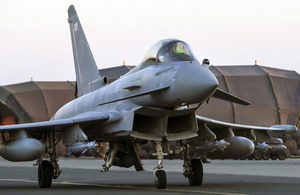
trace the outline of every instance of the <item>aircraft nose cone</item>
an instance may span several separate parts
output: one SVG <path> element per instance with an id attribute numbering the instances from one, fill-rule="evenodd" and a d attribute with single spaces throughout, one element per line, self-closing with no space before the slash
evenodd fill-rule
<path id="1" fill-rule="evenodd" d="M 200 103 L 208 99 L 215 91 L 218 85 L 218 81 L 211 71 L 207 67 L 197 64 L 189 64 L 181 67 L 178 71 L 175 76 L 175 90 L 179 100 L 182 103 L 192 104 L 195 103 Z"/>

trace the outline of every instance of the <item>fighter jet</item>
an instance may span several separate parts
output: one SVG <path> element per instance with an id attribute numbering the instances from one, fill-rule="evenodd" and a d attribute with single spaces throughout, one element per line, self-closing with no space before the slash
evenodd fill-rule
<path id="1" fill-rule="evenodd" d="M 169 141 L 179 141 L 184 148 L 183 175 L 188 178 L 190 185 L 201 185 L 203 178 L 203 162 L 208 162 L 207 157 L 224 159 L 229 158 L 243 158 L 252 153 L 254 149 L 253 139 L 262 140 L 268 142 L 276 140 L 269 135 L 268 131 L 280 131 L 284 133 L 296 132 L 297 128 L 289 125 L 266 127 L 249 126 L 222 122 L 196 115 L 195 112 L 203 103 L 208 102 L 210 98 L 217 98 L 248 106 L 248 102 L 219 89 L 217 79 L 209 69 L 209 60 L 204 60 L 201 64 L 197 59 L 188 44 L 178 39 L 165 39 L 158 42 L 151 47 L 140 64 L 117 80 L 109 84 L 107 78 L 100 75 L 74 6 L 72 4 L 68 10 L 68 20 L 70 27 L 77 83 L 78 98 L 66 104 L 57 111 L 50 121 L 2 126 L 0 128 L 0 133 L 9 135 L 9 139 L 1 135 L 0 144 L 0 155 L 10 161 L 29 161 L 37 159 L 38 171 L 38 183 L 40 188 L 50 188 L 53 180 L 61 174 L 56 153 L 55 146 L 61 137 L 64 145 L 75 151 L 78 144 L 84 149 L 83 144 L 94 141 L 109 142 L 109 150 L 105 156 L 102 171 L 108 171 L 112 165 L 123 167 L 135 167 L 136 171 L 144 171 L 143 166 L 138 154 L 137 145 L 149 142 L 153 143 L 157 158 L 157 163 L 153 170 L 155 185 L 159 190 L 167 187 L 167 179 L 163 164 L 164 154 L 169 151 Z M 46 159 L 45 154 L 49 154 L 50 160 Z M 235 136 L 243 133 L 244 136 Z M 80 153 L 85 151 L 76 150 Z"/>

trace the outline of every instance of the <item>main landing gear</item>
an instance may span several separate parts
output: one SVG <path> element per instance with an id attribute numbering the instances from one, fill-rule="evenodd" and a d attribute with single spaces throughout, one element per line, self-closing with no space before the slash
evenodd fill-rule
<path id="1" fill-rule="evenodd" d="M 189 184 L 194 186 L 198 186 L 202 185 L 203 179 L 203 167 L 202 163 L 200 159 L 192 159 L 190 146 L 189 144 L 185 144 L 184 159 L 184 163 L 183 168 L 184 166 L 184 171 L 183 175 L 189 180 Z"/>
<path id="2" fill-rule="evenodd" d="M 188 178 L 189 182 L 189 184 L 194 186 L 198 186 L 202 185 L 203 179 L 203 167 L 202 162 L 200 159 L 196 159 L 196 158 L 192 159 L 192 154 L 193 156 L 194 151 L 189 144 L 185 144 L 184 155 L 184 166 L 183 164 L 184 170 L 183 175 Z M 156 152 L 158 165 L 153 169 L 153 173 L 154 177 L 155 185 L 157 189 L 165 189 L 167 184 L 167 179 L 165 171 L 163 169 L 163 159 L 162 142 L 157 142 L 155 143 L 156 147 Z"/>
<path id="3" fill-rule="evenodd" d="M 45 160 L 44 159 L 38 167 L 38 183 L 40 188 L 50 188 L 52 184 L 53 167 L 50 161 Z"/>
<path id="4" fill-rule="evenodd" d="M 46 160 L 42 160 L 42 156 L 37 162 L 38 168 L 38 183 L 40 188 L 50 188 L 52 184 L 52 179 L 56 179 L 60 175 L 62 171 L 60 169 L 59 171 L 59 166 L 57 162 L 58 161 L 57 158 L 55 148 L 56 143 L 55 145 L 54 131 L 52 129 L 46 136 L 45 138 L 47 147 L 46 152 L 47 153 L 50 155 L 50 161 Z M 47 142 L 48 140 L 48 144 Z"/>

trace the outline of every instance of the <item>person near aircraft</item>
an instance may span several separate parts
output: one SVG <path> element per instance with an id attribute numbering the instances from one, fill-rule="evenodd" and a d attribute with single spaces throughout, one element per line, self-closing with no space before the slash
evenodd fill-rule
<path id="1" fill-rule="evenodd" d="M 163 63 L 168 62 L 185 61 L 192 61 L 195 59 L 190 55 L 189 54 L 189 50 L 184 47 L 186 47 L 183 43 L 179 42 L 172 42 L 164 46 L 166 48 L 163 48 L 159 54 L 159 57 L 160 55 Z"/>

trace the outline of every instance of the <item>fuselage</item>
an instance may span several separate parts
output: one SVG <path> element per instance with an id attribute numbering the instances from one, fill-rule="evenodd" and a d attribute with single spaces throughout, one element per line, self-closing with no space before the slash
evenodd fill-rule
<path id="1" fill-rule="evenodd" d="M 198 106 L 212 96 L 216 90 L 218 85 L 218 81 L 214 75 L 208 68 L 208 64 L 200 64 L 187 44 L 179 40 L 173 39 L 166 39 L 158 42 L 152 46 L 143 59 L 142 63 L 114 82 L 92 90 L 94 90 L 70 102 L 57 111 L 52 120 L 67 119 L 85 115 L 91 115 L 95 112 L 109 114 L 107 122 L 91 126 L 80 127 L 87 133 L 89 138 L 98 140 L 101 139 L 115 139 L 115 137 L 130 136 L 143 139 L 161 140 L 166 138 L 171 139 L 183 139 L 195 136 L 198 129 L 195 112 Z M 190 104 L 196 104 L 196 108 L 189 108 Z"/>
<path id="2" fill-rule="evenodd" d="M 141 65 L 137 66 L 137 69 L 141 66 L 145 66 L 142 69 L 132 71 L 123 76 L 119 79 L 112 83 L 104 86 L 72 101 L 60 108 L 54 116 L 53 120 L 70 118 L 87 112 L 95 111 L 99 112 L 106 111 L 104 112 L 122 111 L 116 107 L 125 102 L 132 107 L 147 107 L 168 108 L 175 109 L 179 107 L 191 104 L 205 102 L 214 93 L 218 85 L 218 82 L 216 78 L 209 70 L 207 65 L 203 65 L 196 61 L 192 62 L 177 62 L 166 64 L 154 65 L 156 64 Z M 111 101 L 128 97 L 146 91 L 156 89 L 165 86 L 170 86 L 167 90 L 156 94 L 152 94 L 131 98 L 110 103 Z"/>
<path id="3" fill-rule="evenodd" d="M 216 90 L 218 83 L 216 78 L 209 70 L 207 65 L 203 65 L 196 61 L 189 62 L 178 62 L 162 64 L 141 64 L 136 68 L 139 70 L 133 70 L 114 82 L 89 93 L 70 102 L 57 111 L 52 120 L 66 119 L 93 112 L 117 113 L 121 116 L 111 120 L 121 120 L 115 122 L 109 126 L 100 124 L 89 129 L 82 129 L 87 133 L 89 138 L 93 140 L 102 140 L 107 141 L 112 138 L 111 134 L 117 134 L 123 132 L 123 136 L 132 136 L 134 132 L 142 132 L 135 135 L 135 137 L 142 138 L 147 137 L 151 134 L 156 134 L 156 137 L 151 139 L 156 139 L 163 136 L 172 135 L 177 138 L 178 135 L 184 135 L 183 138 L 195 136 L 197 129 L 197 124 L 195 118 L 194 109 L 190 111 L 186 105 L 205 102 Z M 156 93 L 130 98 L 136 94 L 157 89 L 165 86 L 169 86 L 166 90 Z M 182 120 L 179 117 L 177 121 L 185 121 L 190 124 L 191 129 L 186 129 L 175 122 L 174 116 L 183 116 Z M 135 121 L 149 121 L 148 127 L 142 126 Z M 158 128 L 155 126 L 160 126 L 156 132 L 152 132 L 151 128 Z M 155 109 L 155 114 L 148 109 Z M 180 128 L 172 131 L 176 126 Z M 190 134 L 183 132 L 190 131 Z M 138 116 L 140 120 L 135 120 Z M 168 123 L 168 125 L 163 125 L 164 123 Z M 165 121 L 171 121 L 173 122 L 163 122 Z"/>

